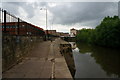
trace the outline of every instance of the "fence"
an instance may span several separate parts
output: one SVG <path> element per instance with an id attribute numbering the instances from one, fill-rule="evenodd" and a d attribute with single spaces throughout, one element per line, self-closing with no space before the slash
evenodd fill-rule
<path id="1" fill-rule="evenodd" d="M 29 36 L 27 35 L 36 36 L 41 36 L 45 35 L 45 33 L 43 29 L 36 26 L 30 23 L 28 23 L 17 17 L 11 14 L 5 10 L 4 10 L 0 8 L 0 18 L 1 26 L 3 27 L 1 27 L 3 34 L 12 35 L 20 35 Z"/>
<path id="2" fill-rule="evenodd" d="M 4 10 L 0 8 L 0 28 L 2 31 L 2 36 L 3 34 L 2 39 L 2 72 L 3 72 L 9 69 L 14 65 L 16 64 L 24 58 L 24 56 L 28 54 L 30 50 L 34 47 L 36 43 L 43 41 L 45 38 L 45 33 L 43 29 L 36 26 L 30 23 L 28 23 L 17 17 L 13 15 L 12 15 L 5 10 Z"/>

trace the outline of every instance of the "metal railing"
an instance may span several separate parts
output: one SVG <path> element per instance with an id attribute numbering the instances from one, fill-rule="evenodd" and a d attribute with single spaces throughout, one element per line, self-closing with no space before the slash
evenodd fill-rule
<path id="1" fill-rule="evenodd" d="M 20 35 L 29 36 L 27 35 L 36 36 L 41 36 L 45 35 L 45 33 L 43 29 L 36 26 L 30 23 L 28 23 L 19 18 L 14 15 L 11 14 L 5 10 L 4 10 L 0 8 L 0 23 L 1 27 L 0 28 L 1 29 L 3 34 L 10 35 Z"/>

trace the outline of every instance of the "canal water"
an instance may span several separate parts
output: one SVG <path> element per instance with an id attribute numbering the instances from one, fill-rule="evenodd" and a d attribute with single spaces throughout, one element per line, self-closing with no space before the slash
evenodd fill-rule
<path id="1" fill-rule="evenodd" d="M 120 78 L 120 50 L 111 49 L 95 46 L 90 45 L 81 43 L 76 44 L 75 42 L 70 42 L 71 46 L 72 44 L 73 49 L 73 53 L 75 64 L 76 69 L 75 78 Z"/>

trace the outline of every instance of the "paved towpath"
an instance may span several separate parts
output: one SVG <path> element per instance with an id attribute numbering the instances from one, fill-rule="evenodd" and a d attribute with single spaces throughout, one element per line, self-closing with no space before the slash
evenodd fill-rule
<path id="1" fill-rule="evenodd" d="M 61 40 L 60 39 L 56 39 L 56 40 L 52 42 L 48 41 L 38 43 L 34 48 L 34 49 L 31 50 L 33 51 L 30 51 L 29 55 L 26 56 L 23 61 L 16 65 L 12 68 L 4 73 L 3 74 L 3 78 L 72 78 L 72 77 L 68 68 L 66 62 L 64 58 L 60 53 L 59 48 L 59 44 Z"/>

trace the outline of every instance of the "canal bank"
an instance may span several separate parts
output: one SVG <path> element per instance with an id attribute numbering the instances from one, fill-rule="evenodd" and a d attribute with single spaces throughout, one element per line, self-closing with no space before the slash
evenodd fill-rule
<path id="1" fill-rule="evenodd" d="M 65 54 L 62 55 L 60 51 L 60 44 L 70 44 L 64 41 L 59 38 L 60 39 L 55 39 L 55 41 L 48 41 L 42 42 L 37 44 L 32 51 L 29 51 L 29 54 L 26 56 L 25 57 L 21 62 L 17 64 L 13 67 L 7 71 L 2 74 L 3 76 L 1 77 L 6 78 L 70 78 L 74 77 L 72 76 L 68 66 L 69 66 L 71 65 L 67 64 L 68 59 L 67 61 L 63 55 Z"/>

